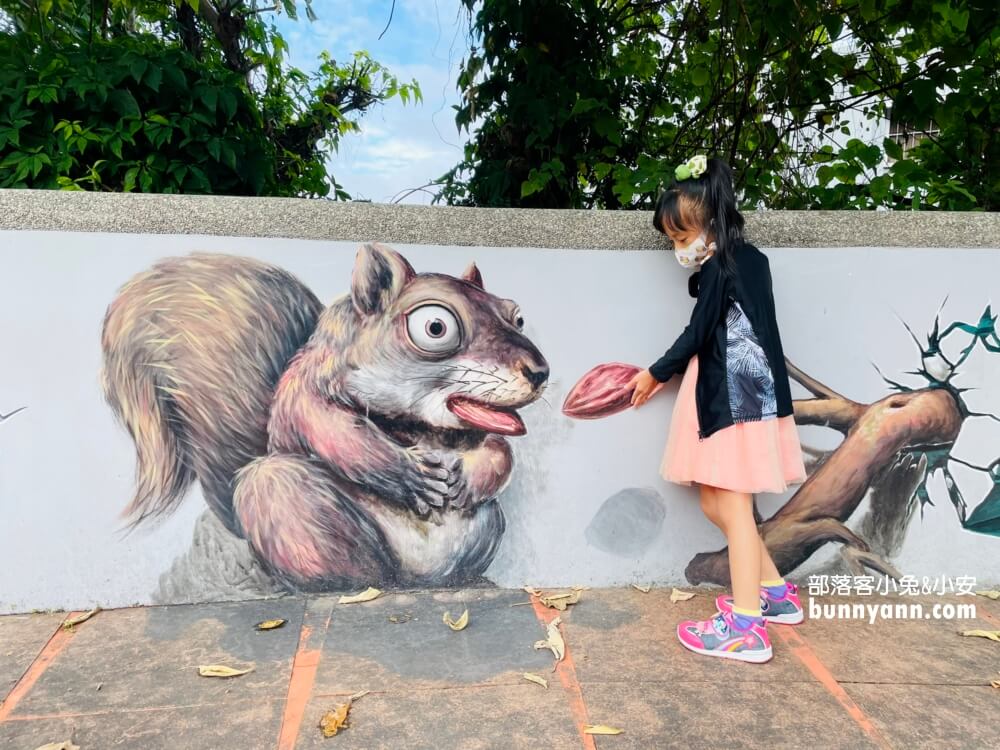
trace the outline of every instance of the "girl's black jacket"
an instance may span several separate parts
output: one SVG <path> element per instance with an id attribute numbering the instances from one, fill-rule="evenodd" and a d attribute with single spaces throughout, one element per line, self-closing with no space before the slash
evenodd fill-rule
<path id="1" fill-rule="evenodd" d="M 766 356 L 773 376 L 778 417 L 791 416 L 793 411 L 789 381 L 776 318 L 768 258 L 757 247 L 745 241 L 733 252 L 734 272 L 727 275 L 718 256 L 712 255 L 690 281 L 689 290 L 697 300 L 689 323 L 673 345 L 648 370 L 657 381 L 666 382 L 675 374 L 683 372 L 691 358 L 697 353 L 699 366 L 696 387 L 696 400 L 701 439 L 734 423 L 727 384 L 727 328 L 726 319 L 731 300 L 737 300 L 743 309 Z"/>

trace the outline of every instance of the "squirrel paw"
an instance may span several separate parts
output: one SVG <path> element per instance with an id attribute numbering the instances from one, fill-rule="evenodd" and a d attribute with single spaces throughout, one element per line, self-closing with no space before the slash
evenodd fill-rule
<path id="1" fill-rule="evenodd" d="M 419 473 L 419 480 L 413 488 L 412 502 L 415 510 L 422 515 L 427 514 L 432 506 L 440 509 L 459 492 L 464 483 L 462 475 L 462 462 L 460 457 L 450 456 L 441 452 L 413 447 L 407 450 Z"/>

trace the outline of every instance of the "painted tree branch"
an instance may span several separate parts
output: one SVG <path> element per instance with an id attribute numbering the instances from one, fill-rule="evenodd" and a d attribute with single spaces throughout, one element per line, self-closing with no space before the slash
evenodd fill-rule
<path id="1" fill-rule="evenodd" d="M 886 467 L 902 449 L 931 444 L 951 444 L 957 438 L 963 419 L 956 397 L 946 389 L 929 388 L 889 396 L 870 405 L 857 404 L 841 397 L 820 398 L 796 403 L 796 422 L 800 424 L 835 424 L 847 427 L 845 440 L 783 507 L 759 527 L 761 535 L 779 570 L 784 574 L 795 569 L 827 542 L 839 542 L 844 545 L 843 556 L 852 570 L 859 574 L 866 567 L 898 578 L 899 572 L 872 551 L 868 543 L 845 525 L 871 485 L 883 476 Z M 729 585 L 728 550 L 724 548 L 715 552 L 697 554 L 687 566 L 685 575 L 692 584 L 706 582 Z M 807 379 L 818 391 L 829 390 L 799 371 L 793 377 Z M 818 418 L 827 422 L 809 421 Z"/>
<path id="2" fill-rule="evenodd" d="M 834 399 L 848 401 L 845 397 L 805 373 L 786 357 L 785 362 L 787 371 L 790 377 L 804 387 L 811 393 L 818 398 L 827 399 Z"/>
<path id="3" fill-rule="evenodd" d="M 786 367 L 790 378 L 801 385 L 816 397 L 815 399 L 795 400 L 794 405 L 795 417 L 797 424 L 826 426 L 846 434 L 857 422 L 865 412 L 866 406 L 846 398 L 822 383 L 808 375 L 786 358 Z"/>
<path id="4" fill-rule="evenodd" d="M 796 423 L 802 425 L 815 425 L 829 427 L 845 434 L 857 423 L 866 410 L 866 406 L 851 401 L 839 399 L 808 399 L 806 400 L 797 400 L 793 402 Z"/>

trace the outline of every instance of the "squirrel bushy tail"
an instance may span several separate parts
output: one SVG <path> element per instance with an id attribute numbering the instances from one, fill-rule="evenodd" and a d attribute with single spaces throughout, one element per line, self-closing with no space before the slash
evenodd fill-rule
<path id="1" fill-rule="evenodd" d="M 127 282 L 106 313 L 102 334 L 103 363 L 101 378 L 106 399 L 134 440 L 138 460 L 136 494 L 124 512 L 132 526 L 174 510 L 193 479 L 198 479 L 207 503 L 231 531 L 241 534 L 231 506 L 235 472 L 266 452 L 268 413 L 276 384 L 289 361 L 312 334 L 323 305 L 297 278 L 276 267 L 247 258 L 198 253 L 164 260 Z"/>

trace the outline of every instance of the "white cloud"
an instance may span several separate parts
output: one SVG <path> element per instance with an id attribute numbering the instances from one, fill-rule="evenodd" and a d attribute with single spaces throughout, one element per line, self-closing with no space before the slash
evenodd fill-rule
<path id="1" fill-rule="evenodd" d="M 310 73 L 316 69 L 316 57 L 325 49 L 338 61 L 347 61 L 355 50 L 365 49 L 402 82 L 419 81 L 424 102 L 404 104 L 397 98 L 373 108 L 359 122 L 362 133 L 344 137 L 337 152 L 330 155 L 330 169 L 337 180 L 354 198 L 385 202 L 404 191 L 425 184 L 447 172 L 461 159 L 466 135 L 457 133 L 452 106 L 460 100 L 456 83 L 459 65 L 467 49 L 467 14 L 459 0 L 397 0 L 393 20 L 380 41 L 379 37 L 388 22 L 392 0 L 352 4 L 341 0 L 314 0 L 313 5 L 319 20 L 311 24 L 302 16 L 298 23 L 279 17 L 279 25 L 289 44 L 291 63 Z M 417 192 L 403 202 L 430 202 L 430 196 Z"/>
<path id="2" fill-rule="evenodd" d="M 370 111 L 361 121 L 362 133 L 344 138 L 337 154 L 331 159 L 331 167 L 337 179 L 353 197 L 387 203 L 402 191 L 424 185 L 451 169 L 462 157 L 466 134 L 458 134 L 451 105 L 457 103 L 459 95 L 455 86 L 457 63 L 454 70 L 432 62 L 392 65 L 391 72 L 402 80 L 418 79 L 424 96 L 423 102 L 404 104 L 397 98 Z M 415 192 L 402 202 L 428 203 L 432 198 L 424 192 Z"/>

